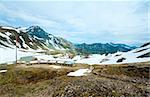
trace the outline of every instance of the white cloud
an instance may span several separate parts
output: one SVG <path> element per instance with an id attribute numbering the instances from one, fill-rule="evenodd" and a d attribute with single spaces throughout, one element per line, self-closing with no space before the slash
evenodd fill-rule
<path id="1" fill-rule="evenodd" d="M 116 42 L 122 42 L 130 44 L 137 44 L 137 40 L 145 42 L 150 38 L 147 38 L 147 37 L 149 33 L 148 29 L 150 29 L 149 25 L 148 24 L 148 13 L 149 13 L 147 8 L 145 0 L 141 1 L 142 0 L 122 0 L 124 1 L 116 0 L 105 0 L 107 1 L 103 1 L 97 2 L 99 1 L 91 2 L 93 1 L 81 2 L 41 2 L 32 2 L 34 1 L 28 2 L 14 2 L 8 3 L 4 2 L 4 4 L 0 4 L 0 9 L 3 9 L 0 14 L 0 16 L 3 12 L 7 17 L 14 19 L 21 19 L 24 24 L 26 23 L 39 25 L 44 27 L 51 33 L 55 35 L 62 36 L 65 38 L 74 42 L 79 42 L 77 41 L 90 43 L 93 42 L 111 42 L 109 41 Z M 16 22 L 17 23 L 15 24 L 20 26 L 20 23 Z M 11 21 L 11 19 L 10 20 L 7 21 Z"/>
<path id="2" fill-rule="evenodd" d="M 34 16 L 34 15 L 23 11 L 15 10 L 8 8 L 6 8 L 8 7 L 2 4 L 0 4 L 0 9 L 3 9 L 4 14 L 10 18 L 10 20 L 13 19 L 19 19 L 23 20 L 22 23 L 24 21 L 33 23 L 38 25 L 42 25 L 48 27 L 52 27 L 60 25 L 54 21 L 52 21 L 48 19 L 44 19 L 43 17 L 39 16 Z"/>

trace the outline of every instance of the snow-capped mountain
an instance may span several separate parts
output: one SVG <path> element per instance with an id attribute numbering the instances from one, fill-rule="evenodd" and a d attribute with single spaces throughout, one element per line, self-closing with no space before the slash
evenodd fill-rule
<path id="1" fill-rule="evenodd" d="M 84 44 L 79 44 L 75 45 L 76 49 L 80 52 L 92 54 L 103 54 L 114 53 L 118 51 L 125 52 L 129 51 L 136 48 L 137 47 L 129 46 L 124 44 L 120 44 L 108 43 L 104 43 L 106 44 L 98 43 L 88 44 L 82 43 Z"/>
<path id="2" fill-rule="evenodd" d="M 25 28 L 19 27 L 20 28 L 8 27 L 0 26 L 0 46 L 12 48 L 14 48 L 16 44 L 16 40 L 18 41 L 18 45 L 17 43 L 18 48 L 24 49 L 27 50 L 31 49 L 36 50 L 68 50 L 75 51 L 75 47 L 76 49 L 76 51 L 80 53 L 98 54 L 103 54 L 114 53 L 118 51 L 122 51 L 125 52 L 133 49 L 136 47 L 132 47 L 124 44 L 120 44 L 108 43 L 104 44 L 100 43 L 88 44 L 80 44 L 74 45 L 70 42 L 62 38 L 54 36 L 54 35 L 48 33 L 38 26 L 32 26 L 28 28 L 23 27 Z"/>
<path id="3" fill-rule="evenodd" d="M 0 46 L 5 47 L 7 47 L 11 48 L 15 47 L 16 43 L 16 39 L 18 44 L 17 43 L 18 48 L 24 49 L 29 50 L 27 49 L 40 50 L 73 50 L 73 46 L 72 43 L 62 38 L 55 37 L 54 35 L 50 34 L 49 34 L 43 30 L 43 29 L 38 26 L 32 26 L 28 28 L 20 28 L 6 27 L 0 26 Z"/>

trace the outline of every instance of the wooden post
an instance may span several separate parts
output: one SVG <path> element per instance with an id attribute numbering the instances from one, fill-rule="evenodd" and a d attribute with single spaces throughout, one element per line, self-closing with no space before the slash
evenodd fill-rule
<path id="1" fill-rule="evenodd" d="M 16 65 L 17 63 L 17 44 L 16 46 Z"/>
<path id="2" fill-rule="evenodd" d="M 16 56 L 16 65 L 17 63 L 17 48 L 18 40 L 18 36 L 16 34 L 16 54 L 15 52 Z"/>

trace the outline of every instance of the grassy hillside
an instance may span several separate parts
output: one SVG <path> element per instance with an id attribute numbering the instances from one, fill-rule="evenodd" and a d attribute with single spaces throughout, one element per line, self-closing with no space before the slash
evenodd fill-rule
<path id="1" fill-rule="evenodd" d="M 150 88 L 149 90 L 150 85 L 148 81 L 149 79 L 149 75 L 150 63 L 148 62 L 146 63 L 122 64 L 123 65 L 106 65 L 102 66 L 96 65 L 93 67 L 95 68 L 92 72 L 92 73 L 86 76 L 80 77 L 68 77 L 67 74 L 72 71 L 74 71 L 80 68 L 88 68 L 91 66 L 84 64 L 79 64 L 73 67 L 63 67 L 59 69 L 50 68 L 49 65 L 44 65 L 37 68 L 36 66 L 18 66 L 20 65 L 1 66 L 0 69 L 6 69 L 9 71 L 5 73 L 0 73 L 0 97 L 54 97 L 104 97 L 108 96 L 108 97 L 112 96 L 117 97 L 123 96 L 121 97 L 147 97 L 150 93 Z"/>

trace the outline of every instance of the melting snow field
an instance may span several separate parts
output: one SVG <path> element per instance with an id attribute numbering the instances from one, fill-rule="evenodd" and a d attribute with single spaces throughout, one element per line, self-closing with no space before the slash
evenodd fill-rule
<path id="1" fill-rule="evenodd" d="M 33 50 L 27 51 L 19 49 L 17 51 L 17 59 L 18 61 L 21 57 L 32 56 L 38 59 L 37 61 L 33 61 L 30 63 L 35 63 L 33 62 L 37 63 L 39 59 L 41 63 L 42 62 L 47 62 L 49 60 L 53 61 L 57 62 L 55 61 L 65 62 L 66 61 L 71 63 L 75 62 L 71 59 L 67 58 L 55 58 L 51 55 L 48 55 L 37 53 L 38 51 Z M 0 64 L 5 63 L 10 64 L 8 63 L 13 64 L 11 63 L 15 62 L 16 58 L 16 50 L 15 49 L 5 48 L 0 48 Z M 60 68 L 58 67 L 53 67 L 56 68 Z"/>
<path id="2" fill-rule="evenodd" d="M 76 63 L 80 63 L 92 65 L 95 64 L 99 64 L 102 59 L 106 57 L 105 55 L 95 54 L 91 55 L 90 54 L 89 58 L 78 58 L 76 62 Z"/>
<path id="3" fill-rule="evenodd" d="M 66 75 L 69 76 L 84 76 L 91 72 L 91 70 L 89 69 L 80 69 L 74 72 L 70 72 L 69 74 Z"/>
<path id="4" fill-rule="evenodd" d="M 73 59 L 69 59 L 68 56 L 61 57 L 55 58 L 51 55 L 47 55 L 38 53 L 36 53 L 40 51 L 38 50 L 30 50 L 26 51 L 21 49 L 18 49 L 17 57 L 18 61 L 21 57 L 29 56 L 32 56 L 38 59 L 39 60 L 46 62 L 49 60 L 52 61 L 59 61 L 63 62 L 67 61 L 72 63 L 76 62 L 74 63 L 90 64 L 88 65 L 98 64 L 102 65 L 103 64 L 113 64 L 128 63 L 141 62 L 150 61 L 150 57 L 146 57 L 140 58 L 137 57 L 145 54 L 146 54 L 150 52 L 150 45 L 143 47 L 132 50 L 128 52 L 119 52 L 112 54 L 108 54 L 107 56 L 98 54 L 93 54 L 91 55 L 87 58 L 86 58 L 83 56 L 79 56 L 79 55 L 74 57 Z M 7 64 L 14 62 L 16 57 L 16 53 L 15 49 L 5 48 L 0 48 L 0 64 L 5 63 L 9 63 Z M 124 58 L 125 59 L 121 62 L 117 62 L 117 61 L 122 58 Z M 58 68 L 60 67 L 55 67 Z"/>
<path id="5" fill-rule="evenodd" d="M 0 63 L 11 63 L 15 61 L 16 59 L 16 53 L 15 49 L 5 48 L 0 48 Z M 27 52 L 19 51 L 18 49 L 17 53 L 17 57 L 18 61 L 21 57 L 28 56 L 35 56 L 40 54 L 32 52 Z"/>

